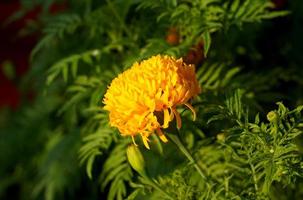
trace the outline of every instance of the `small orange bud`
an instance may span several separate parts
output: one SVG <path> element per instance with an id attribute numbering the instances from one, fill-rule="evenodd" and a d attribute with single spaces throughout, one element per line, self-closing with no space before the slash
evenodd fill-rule
<path id="1" fill-rule="evenodd" d="M 166 37 L 166 42 L 171 45 L 178 45 L 180 41 L 180 37 L 179 33 L 177 29 L 173 27 L 171 27 L 168 31 L 168 33 Z"/>

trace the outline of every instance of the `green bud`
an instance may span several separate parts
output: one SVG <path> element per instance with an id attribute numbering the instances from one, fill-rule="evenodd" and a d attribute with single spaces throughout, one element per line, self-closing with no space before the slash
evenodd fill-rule
<path id="1" fill-rule="evenodd" d="M 269 122 L 277 123 L 276 122 L 278 121 L 278 117 L 279 117 L 277 113 L 275 111 L 271 111 L 267 114 L 267 118 Z"/>
<path id="2" fill-rule="evenodd" d="M 145 162 L 143 156 L 140 151 L 140 149 L 136 146 L 132 144 L 133 145 L 129 145 L 127 149 L 127 157 L 130 164 L 133 169 L 137 171 L 140 175 L 144 175 L 145 173 Z"/>
<path id="3" fill-rule="evenodd" d="M 217 140 L 222 142 L 223 141 L 225 140 L 225 134 L 224 133 L 221 133 L 217 134 Z"/>

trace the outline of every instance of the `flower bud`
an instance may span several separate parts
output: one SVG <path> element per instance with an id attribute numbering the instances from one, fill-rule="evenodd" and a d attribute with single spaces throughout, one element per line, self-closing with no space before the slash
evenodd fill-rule
<path id="1" fill-rule="evenodd" d="M 127 158 L 132 168 L 140 174 L 143 175 L 145 174 L 145 162 L 143 156 L 140 151 L 138 147 L 134 145 L 129 145 L 127 149 Z"/>
<path id="2" fill-rule="evenodd" d="M 277 123 L 276 122 L 278 121 L 278 117 L 279 117 L 277 113 L 275 111 L 271 111 L 267 114 L 267 118 L 269 122 Z"/>
<path id="3" fill-rule="evenodd" d="M 171 27 L 169 30 L 167 35 L 166 38 L 167 43 L 171 45 L 178 45 L 180 41 L 180 35 L 178 31 L 175 27 Z"/>
<path id="4" fill-rule="evenodd" d="M 217 140 L 221 142 L 225 140 L 225 134 L 224 133 L 220 133 L 218 134 L 217 135 Z"/>

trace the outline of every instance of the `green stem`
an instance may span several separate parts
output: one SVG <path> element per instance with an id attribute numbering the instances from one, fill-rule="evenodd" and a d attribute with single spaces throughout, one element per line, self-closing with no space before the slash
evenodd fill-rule
<path id="1" fill-rule="evenodd" d="M 251 159 L 251 157 L 248 152 L 247 155 L 249 162 L 248 162 L 251 169 L 253 180 L 254 186 L 256 193 L 258 192 L 258 188 L 257 179 L 255 168 L 251 161 L 250 161 Z M 247 150 L 246 147 L 245 150 Z"/>
<path id="2" fill-rule="evenodd" d="M 145 183 L 149 185 L 155 189 L 157 190 L 164 195 L 167 199 L 174 200 L 174 198 L 172 197 L 159 186 L 156 182 L 151 179 L 145 174 L 141 174 L 142 178 L 144 179 Z"/>
<path id="3" fill-rule="evenodd" d="M 193 157 L 188 150 L 184 145 L 180 139 L 178 135 L 172 134 L 168 133 L 170 134 L 167 134 L 170 139 L 171 139 L 179 149 L 186 157 L 190 162 L 190 163 L 194 165 L 195 168 L 200 175 L 204 180 L 208 180 L 207 179 L 202 170 Z"/>

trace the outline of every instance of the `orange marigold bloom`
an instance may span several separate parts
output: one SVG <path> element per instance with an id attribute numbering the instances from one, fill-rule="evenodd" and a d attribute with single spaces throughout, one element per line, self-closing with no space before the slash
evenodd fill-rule
<path id="1" fill-rule="evenodd" d="M 177 127 L 181 129 L 181 118 L 175 107 L 185 104 L 193 113 L 194 120 L 196 115 L 194 109 L 188 102 L 191 98 L 195 96 L 201 91 L 197 80 L 195 76 L 195 69 L 194 65 L 188 65 L 181 59 L 177 59 L 167 56 L 158 55 L 150 58 L 139 63 L 134 63 L 132 67 L 120 74 L 113 80 L 106 93 L 103 102 L 105 104 L 104 109 L 109 111 L 110 125 L 118 128 L 123 136 L 132 136 L 141 135 L 144 144 L 149 150 L 148 137 L 156 131 L 158 135 L 163 142 L 168 142 L 161 128 L 167 128 L 172 120 L 176 117 Z"/>

